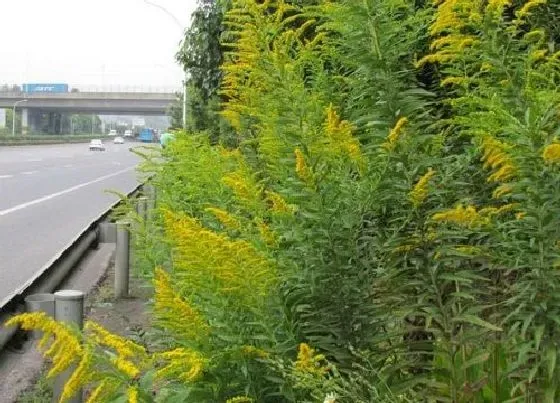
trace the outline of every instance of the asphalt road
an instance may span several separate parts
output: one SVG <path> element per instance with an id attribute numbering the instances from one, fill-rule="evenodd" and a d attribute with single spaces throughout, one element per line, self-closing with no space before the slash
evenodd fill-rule
<path id="1" fill-rule="evenodd" d="M 84 228 L 106 210 L 117 198 L 105 191 L 111 189 L 127 194 L 137 186 L 137 174 L 134 169 L 140 159 L 129 151 L 130 144 L 115 145 L 105 140 L 107 149 L 103 152 L 89 151 L 87 144 L 30 146 L 18 147 L 0 147 L 0 307 L 13 292 L 21 287 L 75 238 Z"/>

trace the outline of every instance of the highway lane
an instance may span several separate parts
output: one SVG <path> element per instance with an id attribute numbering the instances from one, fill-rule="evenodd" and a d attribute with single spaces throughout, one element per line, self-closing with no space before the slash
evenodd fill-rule
<path id="1" fill-rule="evenodd" d="M 19 288 L 70 242 L 92 221 L 108 208 L 117 198 L 109 193 L 105 190 L 116 190 L 128 194 L 138 183 L 135 168 L 139 161 L 138 157 L 129 151 L 129 144 L 115 145 L 107 141 L 105 152 L 89 151 L 87 144 L 10 147 L 0 147 L 0 306 L 13 291 Z"/>

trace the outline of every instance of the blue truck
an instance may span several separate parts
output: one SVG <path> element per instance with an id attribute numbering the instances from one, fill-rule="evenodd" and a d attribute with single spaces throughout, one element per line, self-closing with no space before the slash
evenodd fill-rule
<path id="1" fill-rule="evenodd" d="M 141 141 L 145 143 L 150 143 L 154 142 L 154 138 L 155 138 L 154 134 L 154 130 L 149 128 L 145 128 L 141 130 L 138 139 Z"/>
<path id="2" fill-rule="evenodd" d="M 22 85 L 22 89 L 24 93 L 66 93 L 69 89 L 69 85 L 64 83 L 26 83 Z"/>

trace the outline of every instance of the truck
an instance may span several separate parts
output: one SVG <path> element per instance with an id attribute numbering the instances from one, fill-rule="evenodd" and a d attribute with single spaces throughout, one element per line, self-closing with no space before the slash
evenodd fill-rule
<path id="1" fill-rule="evenodd" d="M 154 142 L 154 133 L 153 129 L 148 128 L 144 128 L 140 133 L 138 139 L 139 137 L 139 140 L 145 143 L 150 143 Z"/>
<path id="2" fill-rule="evenodd" d="M 68 84 L 62 83 L 26 83 L 22 85 L 22 89 L 24 93 L 64 93 L 68 92 L 69 88 Z"/>

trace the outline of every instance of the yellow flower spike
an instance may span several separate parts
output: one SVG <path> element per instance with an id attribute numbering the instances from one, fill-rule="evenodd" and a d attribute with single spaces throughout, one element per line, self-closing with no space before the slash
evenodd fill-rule
<path id="1" fill-rule="evenodd" d="M 185 300 L 178 295 L 173 289 L 171 284 L 171 280 L 167 273 L 161 268 L 156 268 L 155 272 L 154 281 L 155 294 L 154 299 L 154 316 L 174 333 L 179 335 L 186 340 L 200 342 L 208 335 L 209 329 L 207 324 L 199 313 Z"/>
<path id="2" fill-rule="evenodd" d="M 328 370 L 328 366 L 324 365 L 325 357 L 323 354 L 316 354 L 314 349 L 305 343 L 301 343 L 298 348 L 298 352 L 297 359 L 295 363 L 295 369 L 299 371 L 311 374 L 317 376 L 324 376 Z"/>
<path id="3" fill-rule="evenodd" d="M 130 386 L 129 388 L 128 386 L 127 393 L 128 403 L 138 403 L 138 388 L 134 386 Z"/>
<path id="4" fill-rule="evenodd" d="M 118 355 L 124 358 L 129 358 L 134 357 L 143 360 L 147 358 L 147 354 L 145 348 L 125 338 L 109 332 L 101 326 L 93 322 L 89 321 L 84 326 L 84 330 L 91 335 L 91 336 L 98 344 L 107 346 L 116 351 Z"/>
<path id="5" fill-rule="evenodd" d="M 507 145 L 492 137 L 488 136 L 482 140 L 482 147 L 483 153 L 482 160 L 484 163 L 483 168 L 495 170 L 487 179 L 488 182 L 506 182 L 512 179 L 515 175 L 517 170 L 511 157 L 506 153 Z"/>
<path id="6" fill-rule="evenodd" d="M 105 392 L 108 385 L 106 380 L 100 382 L 98 386 L 93 390 L 86 401 L 86 403 L 102 403 L 101 397 L 103 397 L 104 393 Z"/>
<path id="7" fill-rule="evenodd" d="M 355 163 L 362 170 L 365 164 L 359 141 L 352 134 L 354 128 L 351 123 L 345 120 L 341 120 L 332 104 L 330 104 L 326 111 L 327 117 L 324 127 L 325 134 L 328 141 L 327 152 L 337 155 L 345 155 L 349 157 L 351 161 Z"/>
<path id="8" fill-rule="evenodd" d="M 305 182 L 311 184 L 313 175 L 311 169 L 307 165 L 304 158 L 303 154 L 299 148 L 295 148 L 296 164 L 296 172 L 299 178 Z"/>
<path id="9" fill-rule="evenodd" d="M 278 245 L 277 239 L 275 233 L 271 230 L 267 224 L 260 220 L 257 221 L 257 226 L 261 238 L 267 245 L 273 247 Z"/>
<path id="10" fill-rule="evenodd" d="M 161 379 L 175 379 L 187 382 L 191 382 L 197 379 L 200 375 L 206 363 L 206 361 L 201 354 L 195 351 L 182 348 L 177 348 L 177 349 L 161 353 L 155 354 L 156 360 L 165 362 L 165 366 L 156 372 L 156 378 Z"/>
<path id="11" fill-rule="evenodd" d="M 466 227 L 472 227 L 489 224 L 489 219 L 481 215 L 474 206 L 470 206 L 464 207 L 460 204 L 453 209 L 450 209 L 433 215 L 431 220 L 438 222 L 447 222 Z"/>
<path id="12" fill-rule="evenodd" d="M 265 359 L 269 357 L 269 353 L 261 349 L 259 349 L 253 346 L 247 345 L 243 346 L 242 346 L 241 350 L 242 354 L 248 357 L 255 357 L 263 359 Z"/>
<path id="13" fill-rule="evenodd" d="M 238 220 L 234 217 L 227 211 L 216 208 L 207 208 L 204 210 L 214 215 L 222 225 L 228 229 L 235 230 L 239 230 L 241 226 Z"/>
<path id="14" fill-rule="evenodd" d="M 560 143 L 554 143 L 545 147 L 542 154 L 542 157 L 545 162 L 549 164 L 554 164 L 560 162 Z"/>
<path id="15" fill-rule="evenodd" d="M 428 194 L 428 184 L 430 179 L 435 175 L 435 171 L 431 168 L 418 180 L 418 181 L 411 192 L 409 194 L 409 198 L 415 207 L 419 207 L 423 203 L 426 198 Z"/>
<path id="16" fill-rule="evenodd" d="M 390 149 L 392 149 L 395 147 L 396 143 L 402 132 L 404 127 L 408 122 L 408 119 L 405 117 L 401 117 L 390 131 L 389 136 L 388 134 L 387 140 L 386 147 Z"/>
<path id="17" fill-rule="evenodd" d="M 526 216 L 526 212 L 517 212 L 515 216 L 517 220 L 521 220 L 522 219 Z"/>
<path id="18" fill-rule="evenodd" d="M 71 398 L 76 395 L 81 386 L 87 383 L 89 379 L 90 375 L 90 369 L 92 361 L 92 353 L 89 349 L 84 352 L 77 368 L 73 372 L 69 379 L 65 384 L 59 401 L 65 401 Z"/>
<path id="19" fill-rule="evenodd" d="M 495 189 L 492 194 L 492 198 L 496 199 L 500 199 L 502 197 L 511 193 L 513 189 L 511 185 L 507 184 L 502 184 Z"/>
<path id="20" fill-rule="evenodd" d="M 503 8 L 506 6 L 510 6 L 511 4 L 511 0 L 489 0 L 486 9 L 489 12 L 499 12 L 500 14 L 503 12 Z"/>
<path id="21" fill-rule="evenodd" d="M 126 359 L 121 356 L 119 356 L 112 360 L 113 363 L 118 370 L 124 374 L 130 379 L 136 379 L 140 373 L 140 369 L 132 362 Z"/>
<path id="22" fill-rule="evenodd" d="M 236 396 L 238 397 L 234 397 L 227 400 L 226 403 L 253 403 L 254 401 L 255 400 L 246 396 Z"/>
<path id="23" fill-rule="evenodd" d="M 278 213 L 293 213 L 293 208 L 287 204 L 287 203 L 281 195 L 275 192 L 271 191 L 265 191 L 266 200 L 271 203 L 271 211 Z"/>
<path id="24" fill-rule="evenodd" d="M 75 333 L 71 327 L 66 324 L 61 322 L 57 322 L 43 312 L 26 313 L 15 316 L 6 322 L 5 326 L 20 326 L 25 330 L 38 330 L 43 332 L 47 335 L 52 336 L 54 340 L 49 349 L 42 354 L 52 360 L 53 365 L 47 375 L 49 378 L 55 376 L 68 368 L 73 364 L 82 358 L 83 350 L 79 336 Z M 43 347 L 46 343 L 44 339 Z"/>
<path id="25" fill-rule="evenodd" d="M 547 3 L 547 0 L 529 0 L 524 4 L 522 8 L 515 12 L 516 18 L 515 22 L 520 25 L 526 17 L 531 14 L 532 9 L 540 5 L 543 5 Z"/>
<path id="26" fill-rule="evenodd" d="M 240 202 L 252 207 L 257 206 L 261 200 L 262 192 L 262 187 L 255 182 L 243 169 L 226 175 L 222 178 L 222 182 L 232 190 L 235 196 Z"/>

